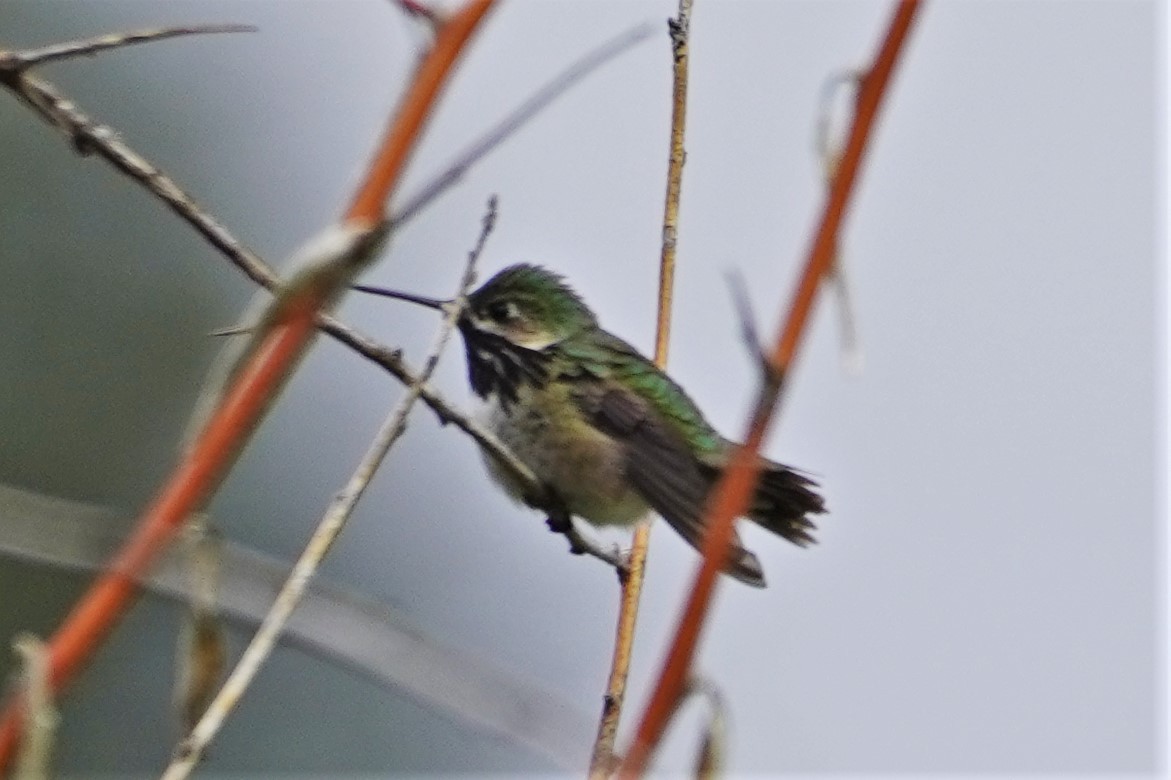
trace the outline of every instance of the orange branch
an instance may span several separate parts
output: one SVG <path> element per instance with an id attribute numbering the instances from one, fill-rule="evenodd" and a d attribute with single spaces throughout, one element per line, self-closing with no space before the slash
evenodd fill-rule
<path id="1" fill-rule="evenodd" d="M 345 222 L 371 228 L 385 220 L 388 198 L 414 146 L 414 142 L 429 114 L 438 92 L 470 36 L 493 4 L 494 0 L 472 0 L 465 8 L 442 24 L 433 48 L 420 65 L 397 114 L 389 127 L 385 140 L 345 215 Z"/>
<path id="2" fill-rule="evenodd" d="M 788 317 L 778 337 L 771 358 L 773 373 L 762 389 L 744 445 L 737 450 L 709 505 L 709 522 L 704 544 L 704 559 L 679 624 L 672 648 L 635 736 L 635 741 L 618 773 L 622 778 L 640 777 L 646 770 L 652 751 L 659 742 L 683 692 L 717 578 L 731 541 L 735 518 L 745 510 L 758 473 L 757 455 L 769 426 L 786 372 L 791 366 L 821 280 L 831 266 L 838 233 L 877 112 L 903 45 L 920 6 L 918 0 L 900 0 L 875 61 L 862 83 L 849 138 L 839 166 Z"/>
<path id="3" fill-rule="evenodd" d="M 187 517 L 210 499 L 316 333 L 318 316 L 350 282 L 354 258 L 369 254 L 368 237 L 359 239 L 340 256 L 286 285 L 273 303 L 271 321 L 220 402 L 203 432 L 138 522 L 136 529 L 105 573 L 101 575 L 72 610 L 49 644 L 51 685 L 57 694 L 69 683 L 130 606 L 138 592 L 138 583 Z M 474 0 L 440 27 L 435 44 L 420 65 L 369 172 L 344 220 L 352 228 L 374 230 L 383 220 L 388 199 L 445 80 L 461 50 L 494 0 Z M 14 696 L 0 715 L 0 773 L 11 763 L 21 732 L 23 697 Z"/>

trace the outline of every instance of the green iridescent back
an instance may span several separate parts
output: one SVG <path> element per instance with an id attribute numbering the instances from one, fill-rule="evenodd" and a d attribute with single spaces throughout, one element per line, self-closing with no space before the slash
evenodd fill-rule
<path id="1" fill-rule="evenodd" d="M 566 339 L 556 346 L 556 350 L 568 363 L 580 365 L 582 369 L 601 379 L 612 379 L 650 403 L 676 431 L 680 434 L 700 453 L 718 454 L 724 447 L 724 440 L 711 426 L 684 390 L 667 375 L 625 341 L 596 326 L 584 330 Z"/>

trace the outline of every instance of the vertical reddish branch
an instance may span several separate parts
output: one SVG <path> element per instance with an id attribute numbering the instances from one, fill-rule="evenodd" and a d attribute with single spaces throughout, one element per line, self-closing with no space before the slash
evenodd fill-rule
<path id="1" fill-rule="evenodd" d="M 187 517 L 209 500 L 313 338 L 319 313 L 351 279 L 347 273 L 322 273 L 309 276 L 278 294 L 270 322 L 200 436 L 138 522 L 136 530 L 104 574 L 99 577 L 75 607 L 49 643 L 51 682 L 55 694 L 62 690 L 89 659 L 136 597 L 140 580 Z M 344 219 L 348 226 L 373 230 L 384 218 L 386 205 L 425 121 L 460 52 L 494 0 L 473 0 L 437 30 L 436 42 L 420 64 L 368 174 Z M 0 719 L 0 773 L 11 763 L 21 733 L 22 700 L 18 695 L 7 704 Z M 353 257 L 334 257 L 338 264 L 353 261 Z M 353 253 L 364 250 L 357 244 L 349 248 Z"/>
<path id="2" fill-rule="evenodd" d="M 744 445 L 736 452 L 729 467 L 713 493 L 708 512 L 709 522 L 704 545 L 704 559 L 679 624 L 672 648 L 635 736 L 634 742 L 618 774 L 624 778 L 642 776 L 684 689 L 721 563 L 725 561 L 736 517 L 744 512 L 757 477 L 757 456 L 782 387 L 783 380 L 792 362 L 821 279 L 831 266 L 838 233 L 877 112 L 904 43 L 920 6 L 918 0 L 900 0 L 877 56 L 861 84 L 850 134 L 809 253 L 805 268 L 785 322 L 770 358 L 774 372 L 762 389 Z"/>

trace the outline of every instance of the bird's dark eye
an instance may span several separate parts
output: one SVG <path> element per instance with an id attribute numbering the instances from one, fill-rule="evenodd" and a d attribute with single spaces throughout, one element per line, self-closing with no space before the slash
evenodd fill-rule
<path id="1" fill-rule="evenodd" d="M 486 312 L 489 318 L 498 323 L 505 323 L 516 318 L 518 314 L 515 304 L 507 300 L 492 301 L 487 307 Z"/>

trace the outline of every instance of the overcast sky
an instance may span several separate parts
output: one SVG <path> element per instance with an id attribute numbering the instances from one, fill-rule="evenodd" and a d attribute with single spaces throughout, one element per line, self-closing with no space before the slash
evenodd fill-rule
<path id="1" fill-rule="evenodd" d="M 829 504 L 814 547 L 803 551 L 753 528 L 744 531 L 771 584 L 763 591 L 723 582 L 698 667 L 724 692 L 731 715 L 731 773 L 1153 773 L 1164 752 L 1164 536 L 1156 499 L 1167 483 L 1159 450 L 1165 270 L 1156 200 L 1165 174 L 1156 141 L 1164 116 L 1156 3 L 953 0 L 926 5 L 884 108 L 841 243 L 865 357 L 860 377 L 842 372 L 837 313 L 829 297 L 820 302 L 767 453 L 817 475 Z M 165 211 L 98 163 L 76 157 L 8 96 L 0 101 L 5 186 L 0 186 L 0 346 L 16 378 L 0 398 L 0 479 L 131 510 L 146 502 L 162 475 L 215 345 L 202 334 L 233 322 L 252 291 L 243 278 Z M 7 2 L 0 10 L 5 45 L 17 46 L 170 22 L 255 22 L 257 35 L 161 43 L 45 72 L 185 185 L 246 243 L 275 263 L 339 213 L 425 36 L 383 2 L 253 2 L 115 2 L 70 6 Z M 540 262 L 568 276 L 611 331 L 651 351 L 670 105 L 669 2 L 510 2 L 496 11 L 464 61 L 410 170 L 415 185 L 559 68 L 620 30 L 649 19 L 664 31 L 573 90 L 402 232 L 367 280 L 443 297 L 454 290 L 489 193 L 500 195 L 500 221 L 482 260 L 482 278 L 513 261 Z M 697 0 L 670 371 L 726 435 L 741 436 L 756 381 L 724 280 L 730 268 L 743 272 L 765 334 L 780 321 L 822 201 L 822 180 L 812 141 L 821 84 L 872 55 L 889 3 Z M 472 443 L 421 409 L 326 566 L 329 577 L 389 601 L 438 639 L 540 682 L 593 717 L 605 684 L 616 609 L 615 577 L 595 561 L 571 557 L 534 512 L 515 506 L 488 482 Z M 213 747 L 206 773 L 548 770 L 542 760 L 468 730 L 293 651 L 281 652 Z M 293 557 L 402 388 L 336 344 L 321 341 L 212 507 L 228 535 L 277 555 Z M 170 657 L 167 609 L 148 603 L 121 630 L 64 710 L 64 768 L 156 772 L 170 749 L 165 678 Z M 625 725 L 641 711 L 698 557 L 660 522 L 655 526 Z M 417 359 L 435 326 L 433 314 L 385 301 L 351 298 L 343 316 Z M 673 729 L 658 765 L 680 771 L 693 760 L 694 712 Z M 462 352 L 453 345 L 434 381 L 451 398 L 468 401 Z"/>

